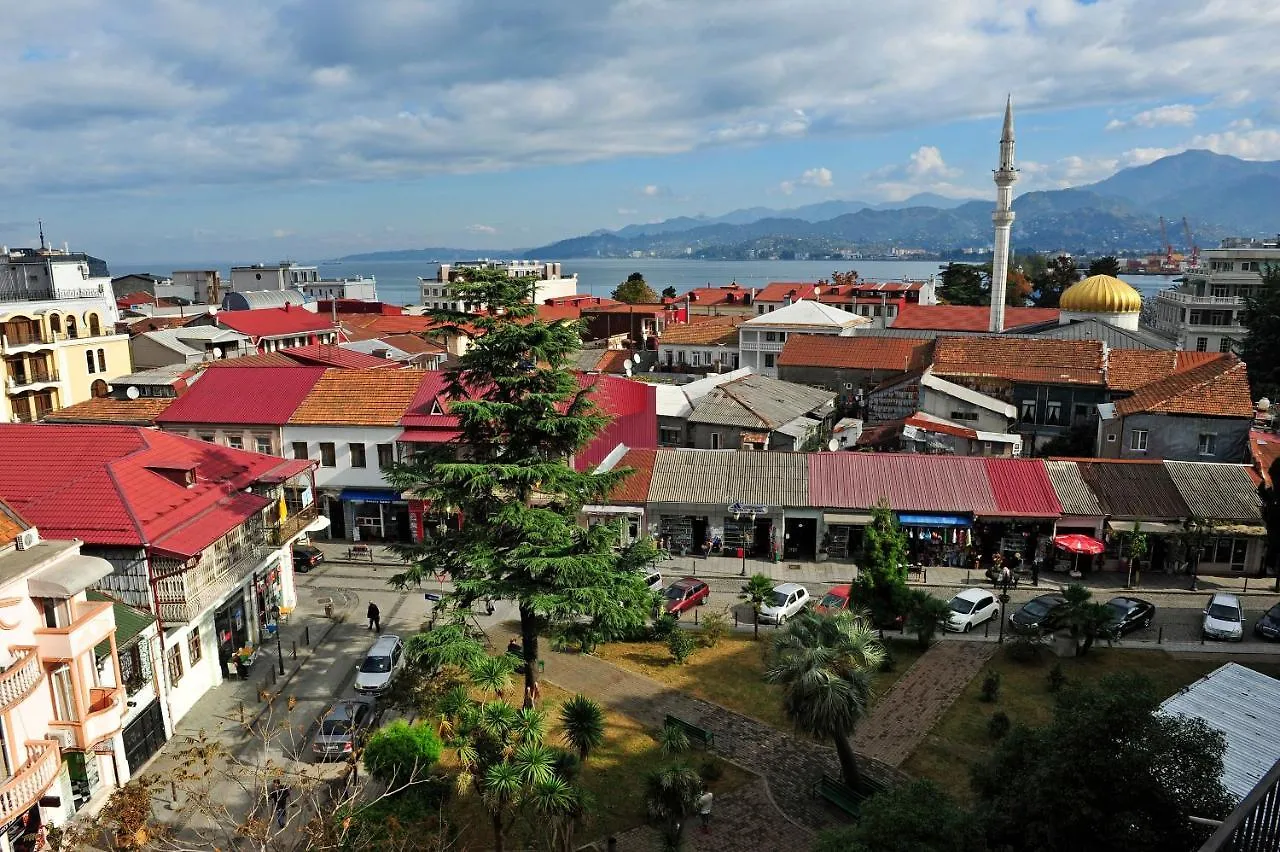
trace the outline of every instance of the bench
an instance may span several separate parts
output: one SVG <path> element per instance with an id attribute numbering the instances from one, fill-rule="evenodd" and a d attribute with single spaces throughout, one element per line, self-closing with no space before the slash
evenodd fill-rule
<path id="1" fill-rule="evenodd" d="M 841 780 L 824 773 L 821 778 L 814 786 L 814 794 L 824 799 L 843 811 L 850 816 L 857 817 L 862 802 L 867 796 L 852 789 Z"/>
<path id="2" fill-rule="evenodd" d="M 357 544 L 348 548 L 346 552 L 347 559 L 350 561 L 357 558 L 366 559 L 372 563 L 374 560 L 374 555 L 371 547 L 367 545 Z"/>
<path id="3" fill-rule="evenodd" d="M 663 726 L 676 728 L 684 732 L 690 740 L 700 742 L 704 748 L 709 748 L 713 745 L 714 737 L 711 732 L 673 716 L 667 714 Z"/>

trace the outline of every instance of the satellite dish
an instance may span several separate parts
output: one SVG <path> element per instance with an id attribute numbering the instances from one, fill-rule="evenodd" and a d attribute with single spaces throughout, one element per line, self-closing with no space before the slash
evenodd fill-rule
<path id="1" fill-rule="evenodd" d="M 1263 397 L 1258 401 L 1257 406 L 1258 410 L 1265 412 L 1268 411 L 1271 406 L 1271 402 L 1269 398 Z"/>
<path id="2" fill-rule="evenodd" d="M 827 446 L 828 450 L 833 452 L 838 450 L 840 445 L 838 439 L 833 438 L 828 441 Z"/>
<path id="3" fill-rule="evenodd" d="M 212 349 L 212 353 L 215 359 L 220 359 L 223 355 L 223 349 L 219 347 L 215 347 Z"/>
<path id="4" fill-rule="evenodd" d="M 126 391 L 126 397 L 131 400 L 135 400 L 139 398 L 140 394 L 139 389 L 135 386 L 129 386 Z"/>
<path id="5" fill-rule="evenodd" d="M 639 365 L 641 362 L 641 357 L 637 352 L 632 356 L 632 360 L 634 364 Z"/>
<path id="6" fill-rule="evenodd" d="M 632 375 L 632 363 L 628 361 L 624 363 L 624 372 L 628 377 Z"/>

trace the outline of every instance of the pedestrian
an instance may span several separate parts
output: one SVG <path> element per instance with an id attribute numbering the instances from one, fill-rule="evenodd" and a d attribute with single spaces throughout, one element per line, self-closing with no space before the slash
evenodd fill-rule
<path id="1" fill-rule="evenodd" d="M 493 602 L 491 598 L 485 598 L 486 611 L 486 615 L 492 616 L 495 611 L 495 607 Z"/>
<path id="2" fill-rule="evenodd" d="M 370 601 L 367 611 L 367 617 L 369 624 L 369 629 L 379 633 L 380 629 L 380 611 L 376 604 Z"/>
<path id="3" fill-rule="evenodd" d="M 290 797 L 290 789 L 285 787 L 279 779 L 275 779 L 269 792 L 269 800 L 273 807 L 275 820 L 278 827 L 283 828 L 286 822 L 288 801 Z"/>
<path id="4" fill-rule="evenodd" d="M 1031 575 L 1033 586 L 1038 587 L 1039 583 L 1038 584 L 1041 562 L 1038 558 L 1032 560 L 1031 567 Z"/>
<path id="5" fill-rule="evenodd" d="M 708 788 L 701 796 L 697 802 L 698 813 L 701 821 L 701 828 L 703 833 L 709 833 L 709 827 L 711 819 L 713 796 L 712 792 Z"/>
<path id="6" fill-rule="evenodd" d="M 703 558 L 707 559 L 710 553 L 712 545 L 711 539 L 709 538 L 704 541 L 702 546 Z"/>

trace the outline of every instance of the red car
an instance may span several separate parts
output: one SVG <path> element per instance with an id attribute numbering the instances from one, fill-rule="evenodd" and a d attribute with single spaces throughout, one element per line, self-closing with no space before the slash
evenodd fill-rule
<path id="1" fill-rule="evenodd" d="M 682 613 L 706 602 L 709 595 L 709 587 L 705 582 L 692 578 L 686 577 L 674 583 L 666 589 L 663 596 L 665 612 L 678 616 Z"/>
<path id="2" fill-rule="evenodd" d="M 829 589 L 815 608 L 817 613 L 827 615 L 836 615 L 850 608 L 851 604 L 851 585 L 847 584 L 833 586 Z"/>

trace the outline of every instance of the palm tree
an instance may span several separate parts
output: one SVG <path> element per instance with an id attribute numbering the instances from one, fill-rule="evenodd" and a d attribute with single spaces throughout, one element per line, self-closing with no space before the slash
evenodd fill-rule
<path id="1" fill-rule="evenodd" d="M 1105 638 L 1109 641 L 1113 638 L 1110 631 L 1113 620 L 1113 614 L 1108 606 L 1092 600 L 1092 593 L 1081 584 L 1072 584 L 1065 591 L 1064 621 L 1076 646 L 1076 653 L 1080 656 L 1086 655 L 1098 638 Z"/>
<path id="2" fill-rule="evenodd" d="M 646 805 L 649 815 L 658 822 L 665 852 L 675 852 L 681 848 L 684 829 L 697 808 L 697 803 L 705 788 L 703 780 L 696 771 L 684 766 L 672 766 L 649 774 L 645 780 Z"/>
<path id="3" fill-rule="evenodd" d="M 604 743 L 605 716 L 599 704 L 584 695 L 578 694 L 569 699 L 560 709 L 560 717 L 563 727 L 562 737 L 566 743 L 577 751 L 580 761 L 585 763 L 590 751 Z"/>
<path id="4" fill-rule="evenodd" d="M 529 804 L 542 822 L 551 852 L 570 852 L 574 847 L 573 839 L 576 825 L 586 812 L 587 798 L 583 790 L 559 777 L 554 778 L 535 784 L 528 797 Z"/>
<path id="5" fill-rule="evenodd" d="M 884 648 L 876 639 L 875 630 L 865 618 L 846 613 L 832 617 L 807 611 L 797 615 L 773 641 L 771 665 L 765 680 L 784 686 L 783 709 L 795 727 L 816 738 L 831 738 L 834 742 L 845 783 L 856 790 L 860 784 L 855 754 L 849 740 L 858 724 L 867 712 L 871 696 L 871 674 L 878 670 L 884 658 Z"/>
<path id="6" fill-rule="evenodd" d="M 759 620 L 762 605 L 772 594 L 774 585 L 772 579 L 763 573 L 755 573 L 742 588 L 743 595 L 752 606 L 754 617 L 754 638 L 758 640 Z"/>
<path id="7" fill-rule="evenodd" d="M 950 616 L 950 607 L 948 602 L 920 589 L 912 589 L 911 594 L 910 607 L 906 627 L 917 635 L 917 640 L 921 647 L 927 647 L 938 633 L 943 629 Z"/>
<path id="8" fill-rule="evenodd" d="M 501 697 L 504 691 L 510 686 L 514 663 L 510 656 L 504 655 L 499 656 L 485 656 L 475 661 L 469 668 L 470 677 L 472 684 L 485 690 L 493 692 L 496 696 Z"/>

